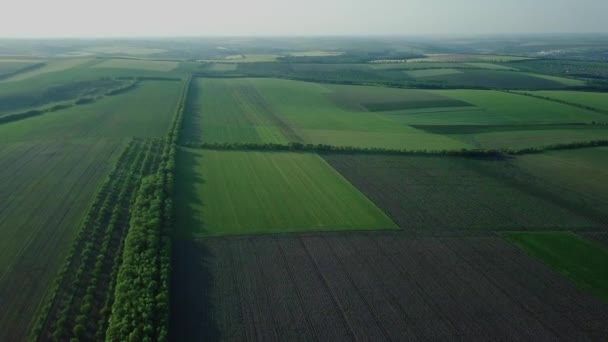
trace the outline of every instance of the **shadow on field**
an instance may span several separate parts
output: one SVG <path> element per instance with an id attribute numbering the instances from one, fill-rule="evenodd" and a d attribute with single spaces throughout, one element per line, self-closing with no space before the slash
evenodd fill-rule
<path id="1" fill-rule="evenodd" d="M 204 223 L 202 217 L 202 212 L 203 204 L 201 198 L 198 193 L 197 188 L 206 182 L 200 174 L 200 164 L 203 157 L 194 151 L 186 149 L 179 148 L 177 152 L 177 169 L 175 195 L 175 238 L 193 238 L 197 232 L 203 231 Z"/>
<path id="2" fill-rule="evenodd" d="M 214 257 L 209 251 L 204 241 L 188 240 L 175 240 L 173 244 L 173 265 L 171 289 L 170 341 L 219 341 L 220 335 L 216 320 L 209 314 L 217 311 L 213 307 L 211 298 L 213 280 L 209 265 Z"/>

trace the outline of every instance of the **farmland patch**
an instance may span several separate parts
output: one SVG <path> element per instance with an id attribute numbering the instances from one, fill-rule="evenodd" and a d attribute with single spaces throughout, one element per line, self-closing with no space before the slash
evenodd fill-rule
<path id="1" fill-rule="evenodd" d="M 400 233 L 353 233 L 345 234 L 266 236 L 238 238 L 216 238 L 199 241 L 176 241 L 172 293 L 172 339 L 180 340 L 402 340 L 405 336 L 412 340 L 557 340 L 606 340 L 608 329 L 604 323 L 608 314 L 608 307 L 546 267 L 542 263 L 496 236 L 462 237 L 415 237 Z"/>
<path id="2" fill-rule="evenodd" d="M 528 232 L 520 233 L 515 231 L 501 234 L 506 239 L 531 255 L 538 258 L 555 270 L 573 281 L 580 287 L 594 294 L 608 302 L 608 261 L 608 250 L 575 234 L 567 232 L 547 233 Z"/>
<path id="3" fill-rule="evenodd" d="M 403 229 L 424 230 L 514 230 L 581 229 L 591 227 L 602 227 L 601 219 L 589 213 L 584 207 L 578 206 L 547 191 L 544 183 L 511 166 L 509 162 L 448 157 L 359 155 L 336 155 L 328 154 L 323 157 L 353 184 L 389 215 Z"/>
<path id="4" fill-rule="evenodd" d="M 425 77 L 440 76 L 458 74 L 463 73 L 462 71 L 455 69 L 451 69 L 445 68 L 447 69 L 435 69 L 417 70 L 405 71 L 408 76 L 417 78 L 421 77 Z"/>
<path id="5" fill-rule="evenodd" d="M 102 62 L 93 66 L 96 68 L 113 68 L 124 69 L 145 70 L 167 72 L 177 68 L 179 62 L 167 61 L 160 61 L 137 59 L 109 59 Z"/>
<path id="6" fill-rule="evenodd" d="M 249 234 L 275 232 L 374 229 L 394 229 L 395 225 L 388 217 L 317 155 L 301 153 L 257 152 L 226 152 L 179 149 L 177 162 L 176 211 L 178 234 L 185 236 L 204 236 Z"/>

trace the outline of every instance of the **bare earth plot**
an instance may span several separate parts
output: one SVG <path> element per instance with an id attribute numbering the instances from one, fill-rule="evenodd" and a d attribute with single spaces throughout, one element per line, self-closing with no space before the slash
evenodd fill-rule
<path id="1" fill-rule="evenodd" d="M 602 341 L 608 339 L 608 305 L 577 289 L 574 284 L 544 266 L 541 262 L 496 236 L 460 237 L 414 237 L 401 233 L 357 233 L 348 235 L 339 234 L 246 237 L 242 238 L 215 238 L 202 241 L 180 241 L 174 248 L 177 262 L 173 272 L 172 329 L 174 341 L 204 340 L 240 340 L 255 341 L 318 340 L 327 341 L 350 340 L 458 340 L 477 341 L 500 340 L 553 341 L 557 340 Z"/>
<path id="2" fill-rule="evenodd" d="M 519 230 L 586 229 L 603 227 L 603 217 L 590 213 L 585 206 L 577 205 L 547 190 L 545 183 L 516 168 L 508 161 L 479 160 L 463 158 L 415 156 L 347 155 L 327 154 L 323 157 L 337 170 L 384 211 L 401 227 L 407 229 L 438 230 Z"/>
<path id="3" fill-rule="evenodd" d="M 0 341 L 19 341 L 25 338 L 32 319 L 69 250 L 79 223 L 103 179 L 120 153 L 122 145 L 120 140 L 98 140 L 91 141 L 0 144 L 0 179 L 9 180 L 0 182 L 0 232 L 3 236 L 0 240 Z"/>

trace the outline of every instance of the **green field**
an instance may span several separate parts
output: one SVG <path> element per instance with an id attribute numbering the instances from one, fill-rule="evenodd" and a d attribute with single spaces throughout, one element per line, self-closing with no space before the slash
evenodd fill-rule
<path id="1" fill-rule="evenodd" d="M 135 89 L 123 94 L 105 97 L 91 104 L 76 105 L 70 108 L 49 113 L 28 119 L 0 125 L 0 142 L 12 141 L 102 137 L 120 138 L 133 136 L 150 137 L 161 136 L 166 132 L 182 86 L 182 82 L 172 81 L 147 81 L 142 83 Z"/>
<path id="2" fill-rule="evenodd" d="M 388 217 L 322 159 L 315 154 L 247 152 L 226 152 L 180 149 L 177 158 L 176 211 L 178 234 L 182 236 L 209 236 L 251 234 L 277 232 L 390 229 L 397 227 Z"/>
<path id="3" fill-rule="evenodd" d="M 0 265 L 0 341 L 22 341 L 31 326 L 33 317 L 55 277 L 75 237 L 78 226 L 103 179 L 112 167 L 123 146 L 123 140 L 83 140 L 72 141 L 0 143 L 0 176 L 6 181 L 0 182 L 1 199 L 0 208 Z M 29 136 L 34 141 L 36 136 Z"/>
<path id="4" fill-rule="evenodd" d="M 588 291 L 608 302 L 608 255 L 608 250 L 600 245 L 591 242 L 575 234 L 567 232 L 552 233 L 511 232 L 501 234 L 506 239 L 533 256 L 537 257 L 550 267 L 576 283 L 580 288 Z"/>
<path id="5" fill-rule="evenodd" d="M 198 89 L 191 99 L 190 114 L 186 116 L 185 133 L 182 140 L 225 143 L 246 142 L 266 143 L 273 142 L 298 141 L 307 143 L 346 146 L 410 149 L 460 149 L 468 145 L 451 138 L 428 133 L 396 122 L 392 117 L 368 111 L 368 109 L 388 109 L 410 107 L 468 105 L 459 101 L 423 91 L 372 87 L 329 85 L 274 79 L 199 79 L 195 85 Z"/>
<path id="6" fill-rule="evenodd" d="M 145 70 L 167 72 L 177 68 L 179 62 L 169 61 L 162 61 L 131 59 L 113 59 L 107 60 L 95 65 L 96 68 L 113 68 L 124 69 Z"/>

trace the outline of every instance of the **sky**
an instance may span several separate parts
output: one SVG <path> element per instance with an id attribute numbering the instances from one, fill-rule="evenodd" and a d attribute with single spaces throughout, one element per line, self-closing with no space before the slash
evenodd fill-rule
<path id="1" fill-rule="evenodd" d="M 3 14 L 0 23 L 0 37 L 7 38 L 36 37 L 130 37 L 153 36 L 234 36 L 337 35 L 477 35 L 533 33 L 608 33 L 608 0 L 300 0 L 296 1 L 288 0 L 106 0 L 101 1 L 71 0 L 4 0 L 0 6 Z"/>

